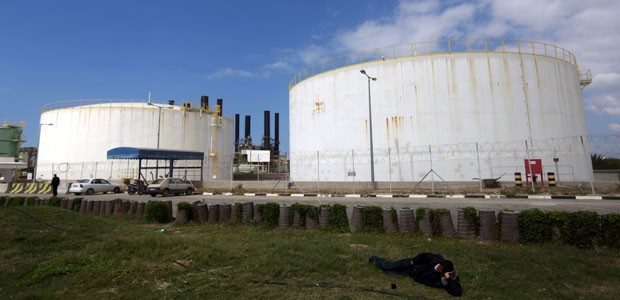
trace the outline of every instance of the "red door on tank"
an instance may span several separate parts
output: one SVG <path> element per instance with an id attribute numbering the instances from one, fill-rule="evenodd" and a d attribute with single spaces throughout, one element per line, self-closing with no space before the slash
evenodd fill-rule
<path id="1" fill-rule="evenodd" d="M 527 186 L 529 186 L 532 179 L 535 186 L 540 182 L 540 186 L 544 186 L 543 170 L 542 163 L 542 159 L 525 159 L 524 162 L 525 165 L 526 181 Z"/>

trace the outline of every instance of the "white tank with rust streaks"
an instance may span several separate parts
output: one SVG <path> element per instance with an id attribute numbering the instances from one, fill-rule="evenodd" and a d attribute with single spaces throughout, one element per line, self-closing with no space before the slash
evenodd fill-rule
<path id="1" fill-rule="evenodd" d="M 231 176 L 230 166 L 233 152 L 232 141 L 234 126 L 232 119 L 224 117 L 216 117 L 212 114 L 198 109 L 185 109 L 185 107 L 156 104 L 167 107 L 161 110 L 157 107 L 138 102 L 114 102 L 110 100 L 102 103 L 46 109 L 41 115 L 41 124 L 53 123 L 51 126 L 41 126 L 37 178 L 49 180 L 54 172 L 64 180 L 71 180 L 94 177 L 109 178 L 115 181 L 125 178 L 137 178 L 138 161 L 134 160 L 107 160 L 107 151 L 117 147 L 131 147 L 157 149 L 158 135 L 158 127 L 160 120 L 159 149 L 166 150 L 198 151 L 205 152 L 203 180 L 223 179 L 228 180 Z M 200 166 L 200 161 L 178 161 L 175 166 Z M 188 179 L 200 180 L 200 171 L 189 171 Z M 144 174 L 151 179 L 156 170 L 145 170 Z M 175 177 L 185 177 L 185 172 L 175 170 Z M 143 161 L 143 166 L 153 167 L 157 164 L 151 161 L 149 166 Z M 159 169 L 159 175 L 167 174 L 167 169 Z M 168 161 L 159 161 L 157 165 L 166 165 Z"/>
<path id="2" fill-rule="evenodd" d="M 431 172 L 447 181 L 470 181 L 474 178 L 494 178 L 506 174 L 502 180 L 512 181 L 514 172 L 521 172 L 525 181 L 524 158 L 542 159 L 544 172 L 557 172 L 553 157 L 559 157 L 557 169 L 563 180 L 590 180 L 592 172 L 587 141 L 581 142 L 587 131 L 582 101 L 579 70 L 572 54 L 558 47 L 543 44 L 545 49 L 522 51 L 503 49 L 492 51 L 456 51 L 436 50 L 431 53 L 416 53 L 405 55 L 393 55 L 383 49 L 345 57 L 348 63 L 334 67 L 316 66 L 297 75 L 290 84 L 290 131 L 291 179 L 299 181 L 370 181 L 369 148 L 369 94 L 367 77 L 359 72 L 363 69 L 378 81 L 370 81 L 376 181 L 418 181 Z"/>

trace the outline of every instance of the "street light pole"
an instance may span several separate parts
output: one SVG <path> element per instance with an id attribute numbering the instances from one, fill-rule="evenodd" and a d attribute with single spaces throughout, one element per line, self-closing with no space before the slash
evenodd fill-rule
<path id="1" fill-rule="evenodd" d="M 149 96 L 149 101 L 146 105 L 153 106 L 154 106 L 158 108 L 158 121 L 157 140 L 157 149 L 161 148 L 160 147 L 160 141 L 161 121 L 161 116 L 162 108 L 171 108 L 168 106 L 164 106 L 155 104 L 150 102 L 150 93 Z M 155 177 L 158 178 L 158 172 L 159 168 L 158 163 L 159 159 L 157 159 L 156 162 L 156 172 Z"/>
<path id="2" fill-rule="evenodd" d="M 33 171 L 33 175 L 32 182 L 35 183 L 36 181 L 36 177 L 38 165 L 38 157 L 40 153 L 39 149 L 40 145 L 41 131 L 42 126 L 46 125 L 48 126 L 52 126 L 55 124 L 51 123 L 40 123 L 39 130 L 38 138 L 37 143 L 37 152 L 35 158 L 34 166 Z"/>
<path id="3" fill-rule="evenodd" d="M 377 79 L 376 77 L 372 77 L 367 74 L 365 70 L 361 69 L 360 72 L 367 77 L 368 81 L 368 95 L 369 115 L 370 147 L 371 181 L 371 189 L 374 190 L 376 189 L 376 185 L 374 173 L 374 164 L 373 141 L 372 117 L 371 92 L 370 85 L 371 80 L 376 81 Z"/>

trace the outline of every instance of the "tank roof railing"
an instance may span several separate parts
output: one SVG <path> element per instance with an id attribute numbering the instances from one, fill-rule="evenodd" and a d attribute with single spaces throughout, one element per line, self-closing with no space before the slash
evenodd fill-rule
<path id="1" fill-rule="evenodd" d="M 140 99 L 81 99 L 77 100 L 67 100 L 54 102 L 46 104 L 42 107 L 41 112 L 42 113 L 53 110 L 77 107 L 88 106 L 93 107 L 97 107 L 97 105 L 101 105 L 101 107 L 108 107 L 107 104 L 128 103 L 134 103 L 147 105 L 148 100 Z M 189 107 L 182 105 L 176 105 L 180 110 L 189 111 L 201 111 L 206 113 L 215 114 L 219 111 L 206 109 Z M 222 113 L 222 116 L 226 118 L 233 118 L 229 113 Z M 159 104 L 165 104 L 164 102 L 160 103 L 152 101 L 152 103 Z"/>
<path id="2" fill-rule="evenodd" d="M 43 106 L 41 110 L 42 113 L 47 111 L 66 108 L 76 107 L 88 105 L 106 104 L 121 103 L 142 103 L 146 104 L 149 100 L 139 99 L 79 99 L 77 100 L 68 100 L 60 101 L 49 103 Z"/>
<path id="3" fill-rule="evenodd" d="M 289 90 L 298 83 L 308 78 L 321 73 L 343 67 L 368 62 L 405 57 L 411 57 L 441 54 L 464 53 L 500 53 L 529 54 L 555 58 L 577 66 L 576 58 L 571 52 L 563 48 L 553 45 L 545 43 L 530 41 L 495 39 L 461 39 L 459 40 L 449 40 L 422 42 L 402 44 L 356 52 L 328 59 L 310 66 L 302 70 L 294 75 L 289 84 Z"/>

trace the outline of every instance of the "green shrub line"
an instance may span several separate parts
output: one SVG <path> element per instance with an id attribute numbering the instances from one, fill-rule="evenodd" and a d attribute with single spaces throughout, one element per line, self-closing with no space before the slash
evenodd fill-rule
<path id="1" fill-rule="evenodd" d="M 361 213 L 362 213 L 361 218 L 362 223 L 361 226 L 361 230 L 367 232 L 384 232 L 383 223 L 383 209 L 378 206 L 363 206 Z"/>
<path id="2" fill-rule="evenodd" d="M 421 233 L 420 224 L 420 222 L 422 219 L 430 209 L 431 208 L 425 207 L 418 207 L 415 211 L 415 233 Z"/>
<path id="3" fill-rule="evenodd" d="M 463 212 L 465 218 L 468 222 L 470 224 L 474 227 L 476 235 L 477 236 L 479 235 L 480 219 L 480 218 L 477 211 L 474 207 L 469 206 L 467 207 L 460 208 Z"/>
<path id="4" fill-rule="evenodd" d="M 558 211 L 544 211 L 534 208 L 518 212 L 518 221 L 519 243 L 526 244 L 557 242 L 579 248 L 589 249 L 601 247 L 620 248 L 620 213 L 610 213 L 601 215 L 591 211 L 566 212 Z M 323 205 L 317 207 L 312 205 L 296 203 L 291 206 L 290 219 L 295 214 L 300 215 L 300 227 L 306 227 L 306 217 L 313 218 L 318 223 L 319 212 L 325 207 L 329 209 L 329 220 L 325 230 L 340 232 L 350 232 L 349 221 L 347 215 L 347 206 L 341 204 Z M 364 206 L 362 209 L 361 232 L 384 232 L 383 221 L 383 208 L 376 206 Z M 433 235 L 441 235 L 441 216 L 449 210 L 442 208 L 431 209 L 427 207 L 418 207 L 415 211 L 415 223 L 418 234 L 420 221 L 427 213 L 432 226 Z M 255 204 L 257 210 L 262 216 L 261 225 L 270 228 L 278 227 L 280 204 L 273 202 L 261 204 Z M 146 203 L 145 216 L 148 222 L 166 223 L 170 222 L 165 201 L 150 201 Z M 0 207 L 19 206 L 33 206 L 40 204 L 37 197 L 5 196 L 0 196 Z M 462 211 L 469 224 L 473 225 L 478 237 L 480 230 L 480 221 L 478 211 L 473 207 L 462 207 Z M 78 211 L 84 198 L 75 198 L 70 200 L 68 210 Z M 49 197 L 43 205 L 59 207 L 63 198 L 57 197 Z M 232 209 L 237 209 L 237 220 L 231 221 L 238 224 L 241 219 L 243 203 L 235 203 Z M 187 209 L 191 220 L 192 204 L 185 202 L 178 202 L 177 209 Z M 389 216 L 394 223 L 398 224 L 398 211 L 391 206 Z M 502 213 L 497 216 L 497 224 L 501 233 L 501 221 Z M 116 205 L 121 205 L 122 199 L 115 199 Z"/>
<path id="5" fill-rule="evenodd" d="M 329 223 L 326 229 L 338 232 L 349 232 L 350 230 L 349 223 L 346 211 L 346 206 L 341 204 L 334 204 L 329 207 Z"/>
<path id="6" fill-rule="evenodd" d="M 166 205 L 164 201 L 148 201 L 146 207 L 146 217 L 147 221 L 151 222 L 164 223 L 168 223 L 167 209 Z"/>
<path id="7" fill-rule="evenodd" d="M 442 232 L 441 225 L 440 220 L 441 222 L 441 218 L 444 213 L 448 212 L 448 209 L 442 208 L 439 208 L 435 209 L 430 209 L 429 212 L 429 219 L 431 223 L 432 227 L 432 234 L 435 236 L 440 236 Z"/>
<path id="8" fill-rule="evenodd" d="M 278 226 L 279 220 L 279 214 L 280 204 L 273 202 L 268 202 L 270 203 L 257 204 L 257 209 L 262 217 L 262 224 L 270 228 L 274 228 Z"/>

